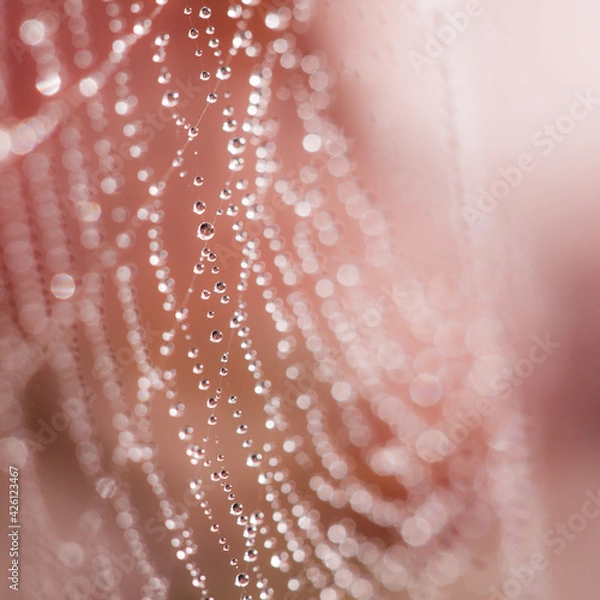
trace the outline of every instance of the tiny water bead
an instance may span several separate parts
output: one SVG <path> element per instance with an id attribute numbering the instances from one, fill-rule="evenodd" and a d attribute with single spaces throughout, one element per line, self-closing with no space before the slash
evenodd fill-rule
<path id="1" fill-rule="evenodd" d="M 181 402 L 176 402 L 171 405 L 169 412 L 170 416 L 175 417 L 179 417 L 183 415 L 185 410 L 185 405 Z"/>
<path id="2" fill-rule="evenodd" d="M 194 431 L 193 427 L 189 426 L 185 426 L 180 429 L 179 434 L 179 439 L 187 441 L 191 440 Z"/>
<path id="3" fill-rule="evenodd" d="M 262 461 L 262 455 L 257 453 L 258 454 L 253 454 L 249 455 L 246 461 L 247 466 L 255 468 L 261 465 Z"/>
<path id="4" fill-rule="evenodd" d="M 240 573 L 235 577 L 235 582 L 236 586 L 241 587 L 247 587 L 250 582 L 250 578 L 248 574 L 244 573 Z"/>
<path id="5" fill-rule="evenodd" d="M 179 92 L 175 91 L 168 91 L 163 94 L 162 100 L 162 105 L 168 108 L 172 108 L 176 107 L 179 103 L 180 97 Z"/>
<path id="6" fill-rule="evenodd" d="M 204 222 L 199 226 L 197 234 L 200 239 L 207 241 L 213 238 L 215 234 L 215 228 L 213 224 L 209 222 Z"/>

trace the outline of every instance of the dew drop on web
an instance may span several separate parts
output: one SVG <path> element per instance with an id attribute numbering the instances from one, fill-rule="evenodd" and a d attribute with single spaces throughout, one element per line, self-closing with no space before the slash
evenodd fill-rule
<path id="1" fill-rule="evenodd" d="M 201 240 L 207 241 L 213 238 L 215 234 L 215 228 L 213 224 L 208 222 L 204 222 L 199 226 L 197 235 Z"/>
<path id="2" fill-rule="evenodd" d="M 172 108 L 176 107 L 179 103 L 179 92 L 173 91 L 166 91 L 162 98 L 162 105 L 168 108 Z"/>
<path id="3" fill-rule="evenodd" d="M 97 481 L 96 486 L 96 490 L 99 495 L 104 499 L 108 499 L 112 498 L 115 494 L 117 490 L 117 483 L 115 479 L 110 477 L 102 477 Z"/>

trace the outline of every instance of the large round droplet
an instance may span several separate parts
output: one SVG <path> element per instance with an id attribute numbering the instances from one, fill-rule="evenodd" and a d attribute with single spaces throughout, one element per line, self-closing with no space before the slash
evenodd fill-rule
<path id="1" fill-rule="evenodd" d="M 237 503 L 232 504 L 230 508 L 230 513 L 235 516 L 240 516 L 243 512 L 243 505 L 239 503 L 235 502 Z"/>
<path id="2" fill-rule="evenodd" d="M 64 300 L 69 298 L 75 293 L 75 285 L 73 277 L 65 273 L 61 273 L 54 276 L 51 283 L 51 290 L 54 296 L 58 299 Z"/>
<path id="3" fill-rule="evenodd" d="M 208 222 L 204 222 L 199 226 L 197 235 L 201 239 L 205 241 L 209 240 L 213 238 L 215 234 L 215 228 L 213 224 Z"/>
<path id="4" fill-rule="evenodd" d="M 235 585 L 239 587 L 245 587 L 249 584 L 250 580 L 250 578 L 248 574 L 244 573 L 239 573 L 236 577 L 235 581 Z"/>
<path id="5" fill-rule="evenodd" d="M 206 210 L 206 204 L 202 201 L 197 201 L 194 205 L 194 209 L 193 209 L 196 214 L 202 215 Z"/>
<path id="6" fill-rule="evenodd" d="M 223 333 L 219 330 L 215 330 L 211 332 L 210 339 L 212 342 L 217 343 L 221 342 L 223 338 Z"/>

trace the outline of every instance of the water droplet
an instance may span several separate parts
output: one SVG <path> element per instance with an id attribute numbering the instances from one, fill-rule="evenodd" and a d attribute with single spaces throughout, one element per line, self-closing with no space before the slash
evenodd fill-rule
<path id="1" fill-rule="evenodd" d="M 255 549 L 250 549 L 245 552 L 244 557 L 244 561 L 249 563 L 254 562 L 257 560 L 258 556 L 258 551 Z"/>
<path id="2" fill-rule="evenodd" d="M 219 330 L 215 330 L 211 332 L 210 336 L 210 340 L 215 343 L 217 343 L 221 342 L 223 338 L 223 333 Z"/>
<path id="3" fill-rule="evenodd" d="M 262 458 L 263 458 L 261 454 L 252 454 L 247 457 L 246 465 L 250 467 L 259 467 L 262 462 Z"/>
<path id="4" fill-rule="evenodd" d="M 229 119 L 225 121 L 224 120 L 222 128 L 225 132 L 229 132 L 230 133 L 235 131 L 237 127 L 237 121 L 234 119 Z"/>
<path id="5" fill-rule="evenodd" d="M 185 405 L 181 402 L 176 402 L 171 405 L 171 406 L 169 410 L 169 413 L 171 417 L 179 417 L 183 415 L 185 410 Z"/>
<path id="6" fill-rule="evenodd" d="M 188 36 L 189 38 L 194 40 L 198 38 L 199 37 L 199 33 L 198 29 L 194 28 L 190 28 L 188 32 Z"/>
<path id="7" fill-rule="evenodd" d="M 215 234 L 215 228 L 213 224 L 208 222 L 204 222 L 199 226 L 197 235 L 201 239 L 205 241 L 209 240 L 213 238 Z"/>
<path id="8" fill-rule="evenodd" d="M 238 4 L 233 4 L 229 6 L 227 13 L 228 17 L 235 19 L 239 18 L 242 14 L 242 6 Z"/>
<path id="9" fill-rule="evenodd" d="M 185 426 L 180 429 L 179 434 L 179 438 L 182 440 L 189 441 L 192 437 L 194 429 L 190 426 Z"/>
<path id="10" fill-rule="evenodd" d="M 241 137 L 237 137 L 230 140 L 227 147 L 229 153 L 233 155 L 238 155 L 244 152 L 246 143 L 245 139 Z"/>
<path id="11" fill-rule="evenodd" d="M 117 490 L 117 484 L 115 479 L 111 477 L 103 477 L 98 480 L 96 484 L 96 491 L 101 497 L 106 499 L 111 498 L 114 496 Z"/>
<path id="12" fill-rule="evenodd" d="M 201 215 L 206 211 L 206 204 L 202 201 L 197 201 L 194 205 L 194 206 L 193 210 L 196 214 Z"/>
<path id="13" fill-rule="evenodd" d="M 218 68 L 216 73 L 216 77 L 221 80 L 226 80 L 230 78 L 231 76 L 231 67 L 227 66 L 223 66 Z"/>
<path id="14" fill-rule="evenodd" d="M 73 277 L 64 273 L 53 276 L 51 283 L 51 290 L 56 299 L 65 300 L 71 297 L 75 291 L 75 285 Z"/>
<path id="15" fill-rule="evenodd" d="M 170 41 L 170 36 L 167 32 L 162 34 L 158 34 L 155 39 L 155 42 L 154 42 L 156 46 L 163 47 L 168 45 Z"/>
<path id="16" fill-rule="evenodd" d="M 249 584 L 250 580 L 250 578 L 248 574 L 244 573 L 239 573 L 236 577 L 235 581 L 235 585 L 239 587 L 245 587 Z"/>
<path id="17" fill-rule="evenodd" d="M 235 516 L 240 516 L 243 512 L 243 505 L 239 503 L 235 502 L 237 503 L 232 504 L 230 508 L 230 513 Z"/>
<path id="18" fill-rule="evenodd" d="M 198 186 L 202 186 L 204 182 L 204 178 L 201 176 L 199 175 L 194 178 L 194 185 L 200 187 Z"/>
<path id="19" fill-rule="evenodd" d="M 265 514 L 261 511 L 254 511 L 250 516 L 250 520 L 251 524 L 255 525 L 259 525 L 263 523 L 265 518 Z"/>
<path id="20" fill-rule="evenodd" d="M 209 19 L 211 15 L 211 10 L 209 7 L 205 6 L 201 8 L 199 12 L 199 16 L 204 19 Z"/>
<path id="21" fill-rule="evenodd" d="M 162 98 L 162 105 L 168 108 L 175 108 L 179 103 L 180 94 L 177 91 L 166 91 Z"/>

